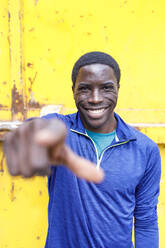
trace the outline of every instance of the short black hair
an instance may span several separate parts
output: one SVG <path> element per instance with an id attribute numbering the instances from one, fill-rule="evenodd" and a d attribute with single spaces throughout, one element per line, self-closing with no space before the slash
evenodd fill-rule
<path id="1" fill-rule="evenodd" d="M 114 58 L 108 54 L 103 52 L 93 51 L 95 52 L 90 52 L 83 55 L 78 59 L 74 65 L 72 72 L 72 76 L 73 88 L 75 85 L 76 79 L 80 68 L 86 65 L 94 64 L 98 63 L 99 64 L 103 64 L 108 65 L 113 69 L 118 83 L 120 82 L 120 78 L 121 74 L 120 69 L 118 64 Z"/>

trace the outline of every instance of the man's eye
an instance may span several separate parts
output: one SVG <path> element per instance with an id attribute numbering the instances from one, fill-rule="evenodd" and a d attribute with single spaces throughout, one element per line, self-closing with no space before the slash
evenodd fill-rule
<path id="1" fill-rule="evenodd" d="M 115 87 L 108 85 L 110 86 L 104 86 L 103 89 L 107 91 L 109 90 L 113 90 L 114 88 Z"/>
<path id="2" fill-rule="evenodd" d="M 81 87 L 77 89 L 80 91 L 84 91 L 88 90 L 88 87 L 84 86 Z"/>

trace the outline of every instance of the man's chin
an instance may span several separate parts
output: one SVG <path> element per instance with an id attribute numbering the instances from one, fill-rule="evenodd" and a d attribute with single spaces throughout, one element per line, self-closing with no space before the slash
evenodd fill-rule
<path id="1" fill-rule="evenodd" d="M 98 119 L 95 119 L 86 121 L 85 126 L 86 129 L 89 130 L 96 132 L 100 132 L 98 131 L 104 127 L 104 123 L 100 120 L 100 122 Z"/>

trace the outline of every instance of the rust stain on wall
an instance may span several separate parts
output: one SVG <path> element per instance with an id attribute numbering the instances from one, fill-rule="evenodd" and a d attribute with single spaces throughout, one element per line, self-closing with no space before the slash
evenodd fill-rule
<path id="1" fill-rule="evenodd" d="M 8 20 L 10 23 L 10 12 L 8 10 Z"/>
<path id="2" fill-rule="evenodd" d="M 34 82 L 37 76 L 37 71 L 32 79 L 31 77 L 28 78 L 30 82 L 30 88 L 32 88 Z M 28 67 L 32 67 L 32 64 L 28 63 L 28 65 L 27 63 Z"/>
<path id="3" fill-rule="evenodd" d="M 14 194 L 15 188 L 14 182 L 12 182 L 12 186 L 10 192 L 10 197 L 11 201 L 14 201 L 16 198 Z"/>
<path id="4" fill-rule="evenodd" d="M 141 128 L 136 126 L 135 129 L 138 129 L 136 130 L 141 131 Z"/>
<path id="5" fill-rule="evenodd" d="M 28 79 L 30 81 L 30 85 L 28 90 L 30 94 L 30 99 L 28 103 L 28 107 L 31 108 L 41 108 L 41 107 L 40 103 L 35 100 L 34 95 L 32 91 L 32 88 L 37 76 L 37 71 L 32 79 L 30 76 Z M 32 64 L 29 63 L 29 67 L 31 67 Z"/>
<path id="6" fill-rule="evenodd" d="M 23 97 L 18 91 L 15 85 L 15 83 L 12 90 L 12 115 L 16 114 L 20 112 L 20 113 L 24 114 L 24 104 Z"/>
<path id="7" fill-rule="evenodd" d="M 28 67 L 32 68 L 33 66 L 33 64 L 29 62 L 27 63 L 27 67 Z"/>
<path id="8" fill-rule="evenodd" d="M 42 107 L 39 102 L 35 101 L 34 97 L 31 95 L 31 98 L 28 103 L 28 107 L 31 108 L 41 108 Z"/>
<path id="9" fill-rule="evenodd" d="M 8 107 L 5 105 L 0 104 L 0 109 L 6 109 Z"/>
<path id="10" fill-rule="evenodd" d="M 120 7 L 123 7 L 129 2 L 126 0 L 124 1 L 120 4 Z"/>
<path id="11" fill-rule="evenodd" d="M 35 30 L 36 29 L 33 28 L 29 29 L 29 32 L 31 32 Z"/>

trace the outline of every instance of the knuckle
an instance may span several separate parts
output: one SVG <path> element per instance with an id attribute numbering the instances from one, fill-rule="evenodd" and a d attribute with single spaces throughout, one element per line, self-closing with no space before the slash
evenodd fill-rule
<path id="1" fill-rule="evenodd" d="M 34 172 L 29 170 L 25 171 L 24 171 L 20 174 L 25 178 L 29 178 L 33 176 L 34 174 Z"/>
<path id="2" fill-rule="evenodd" d="M 53 119 L 49 121 L 49 125 L 51 129 L 52 127 L 52 130 L 59 131 L 57 132 L 62 133 L 66 134 L 67 131 L 65 130 L 67 130 L 65 125 L 64 122 L 60 121 L 62 120 L 55 119 Z"/>
<path id="3" fill-rule="evenodd" d="M 33 126 L 35 130 L 39 130 L 46 127 L 47 123 L 47 121 L 41 118 L 36 118 L 38 119 L 33 120 Z"/>
<path id="4" fill-rule="evenodd" d="M 8 172 L 13 176 L 18 176 L 19 175 L 19 171 L 18 168 L 16 168 L 12 166 L 8 166 Z"/>

